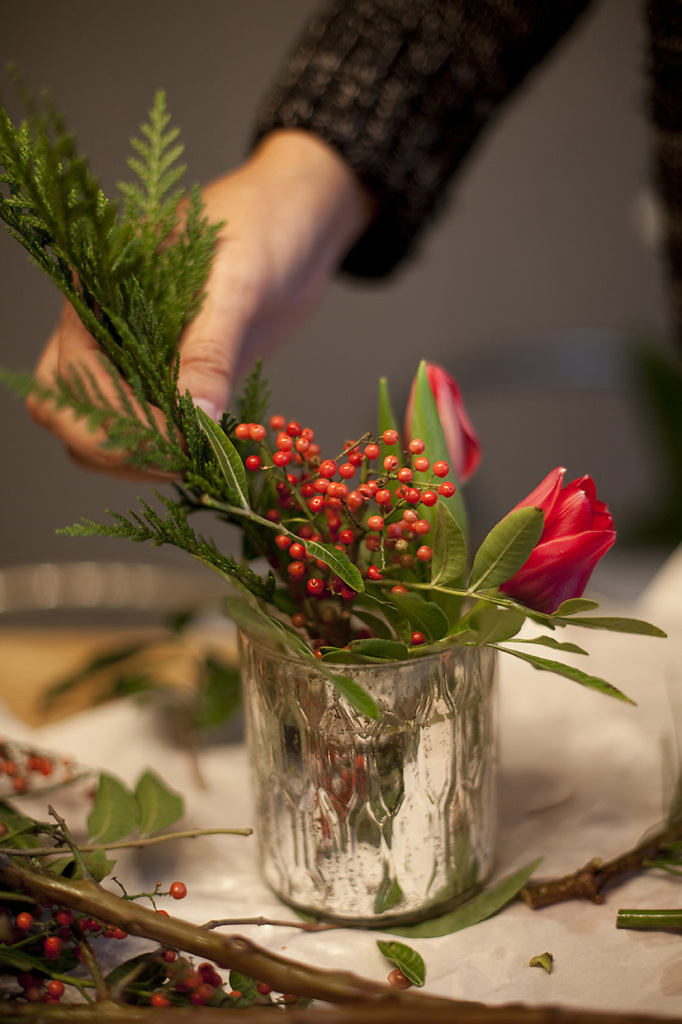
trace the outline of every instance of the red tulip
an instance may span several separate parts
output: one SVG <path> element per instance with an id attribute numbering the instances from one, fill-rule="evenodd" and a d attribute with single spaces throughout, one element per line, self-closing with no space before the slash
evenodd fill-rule
<path id="1" fill-rule="evenodd" d="M 581 596 L 597 563 L 615 541 L 612 517 L 606 505 L 597 499 L 595 486 L 589 475 L 576 479 L 562 488 L 564 469 L 559 467 L 550 473 L 534 491 L 515 507 L 541 507 L 545 515 L 543 531 L 539 541 L 526 562 L 500 589 L 529 607 L 545 613 L 553 613 L 564 600 Z"/>
<path id="2" fill-rule="evenodd" d="M 440 366 L 427 362 L 425 366 L 429 385 L 435 400 L 448 452 L 450 467 L 456 479 L 460 482 L 466 481 L 475 471 L 480 461 L 480 452 L 478 440 L 464 407 L 460 391 L 456 381 Z M 417 382 L 415 377 L 408 401 L 405 420 L 405 435 L 408 441 L 412 436 L 411 425 L 415 391 Z"/>

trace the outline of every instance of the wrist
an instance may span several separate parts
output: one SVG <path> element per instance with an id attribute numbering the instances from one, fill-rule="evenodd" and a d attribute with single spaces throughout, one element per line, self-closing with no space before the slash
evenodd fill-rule
<path id="1" fill-rule="evenodd" d="M 344 159 L 333 147 L 316 135 L 303 129 L 277 129 L 264 137 L 251 158 L 252 169 L 270 178 L 278 189 L 285 190 L 293 212 L 299 211 L 305 221 L 316 225 L 326 235 L 331 262 L 340 263 L 348 251 L 367 229 L 376 215 L 376 204 L 374 198 Z"/>

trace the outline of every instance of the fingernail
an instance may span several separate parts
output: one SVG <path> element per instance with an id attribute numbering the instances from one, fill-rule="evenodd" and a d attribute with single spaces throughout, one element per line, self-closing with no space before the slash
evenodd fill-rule
<path id="1" fill-rule="evenodd" d="M 210 418 L 216 422 L 221 420 L 223 412 L 218 404 L 209 400 L 199 398 L 194 400 L 195 406 L 202 409 Z"/>

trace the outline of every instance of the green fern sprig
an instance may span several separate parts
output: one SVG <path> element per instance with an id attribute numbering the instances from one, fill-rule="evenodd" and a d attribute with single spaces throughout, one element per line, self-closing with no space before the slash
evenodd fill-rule
<path id="1" fill-rule="evenodd" d="M 59 531 L 70 536 L 90 536 L 94 535 L 123 538 L 137 542 L 150 542 L 156 546 L 167 545 L 178 547 L 220 573 L 234 583 L 246 587 L 251 594 L 268 602 L 273 600 L 275 582 L 271 574 L 265 579 L 219 550 L 212 540 L 205 538 L 194 531 L 188 521 L 188 510 L 181 499 L 176 501 L 162 495 L 156 496 L 166 508 L 166 514 L 162 515 L 147 501 L 139 499 L 143 510 L 140 514 L 129 509 L 127 515 L 108 510 L 115 522 L 111 524 L 101 524 L 85 517 L 80 523 Z"/>

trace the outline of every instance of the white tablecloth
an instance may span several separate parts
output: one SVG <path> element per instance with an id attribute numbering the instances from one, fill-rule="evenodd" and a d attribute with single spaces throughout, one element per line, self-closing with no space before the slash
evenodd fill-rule
<path id="1" fill-rule="evenodd" d="M 608 858 L 636 843 L 646 829 L 661 819 L 664 795 L 662 737 L 674 737 L 673 715 L 682 705 L 682 552 L 677 552 L 635 607 L 608 609 L 650 618 L 670 632 L 666 640 L 581 631 L 574 638 L 592 653 L 577 663 L 610 680 L 638 702 L 636 707 L 624 705 L 547 673 L 540 673 L 511 657 L 501 663 L 501 820 L 497 877 L 542 855 L 541 874 L 551 876 L 578 868 L 593 856 Z M 651 870 L 610 892 L 603 906 L 576 901 L 533 912 L 520 902 L 473 928 L 446 937 L 411 941 L 425 958 L 428 992 L 490 1003 L 556 1004 L 682 1017 L 682 943 L 677 934 L 615 930 L 618 907 L 678 907 L 682 902 L 682 881 Z M 40 729 L 31 729 L 0 707 L 0 733 L 73 755 L 80 762 L 111 771 L 131 783 L 149 766 L 186 796 L 187 824 L 203 826 L 253 826 L 244 746 L 219 744 L 201 751 L 201 767 L 209 788 L 199 788 L 189 763 L 164 733 L 155 710 L 124 702 L 92 709 Z M 130 891 L 181 877 L 189 887 L 187 900 L 168 909 L 197 922 L 216 918 L 260 915 L 291 919 L 291 915 L 258 879 L 254 838 L 210 837 L 122 857 L 117 872 Z M 289 928 L 248 926 L 235 929 L 272 949 L 317 965 L 350 969 L 384 981 L 390 968 L 376 948 L 377 933 L 344 929 L 310 934 Z M 527 966 L 530 958 L 549 950 L 555 958 L 552 973 Z"/>

